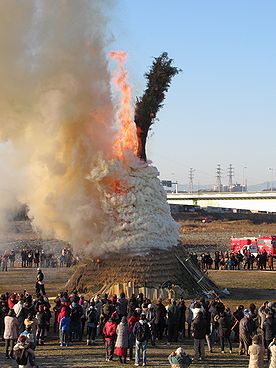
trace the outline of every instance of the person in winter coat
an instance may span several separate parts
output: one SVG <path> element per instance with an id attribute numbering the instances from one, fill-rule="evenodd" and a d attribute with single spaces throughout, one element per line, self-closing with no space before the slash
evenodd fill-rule
<path id="1" fill-rule="evenodd" d="M 20 335 L 17 343 L 14 347 L 15 358 L 19 368 L 26 368 L 29 361 L 31 367 L 34 368 L 38 368 L 38 367 L 35 362 L 35 354 L 33 350 L 30 347 L 29 343 L 27 343 L 26 338 L 24 335 Z"/>
<path id="2" fill-rule="evenodd" d="M 75 302 L 74 300 L 70 307 L 71 330 L 70 337 L 70 341 L 72 341 L 73 337 L 73 336 L 79 340 L 80 341 L 82 341 L 82 336 L 81 321 L 81 317 L 83 313 L 83 311 L 82 307 L 78 304 L 77 299 Z"/>
<path id="3" fill-rule="evenodd" d="M 0 336 L 3 337 L 4 329 L 4 320 L 7 315 L 9 311 L 9 309 L 6 295 L 4 294 L 2 294 L 0 300 Z"/>
<path id="4" fill-rule="evenodd" d="M 13 307 L 13 308 L 15 312 L 16 317 L 18 320 L 19 324 L 18 328 L 19 334 L 24 331 L 24 323 L 23 323 L 26 316 L 25 314 L 25 310 L 23 306 L 25 301 L 25 298 L 23 294 L 20 295 L 20 299 Z"/>
<path id="5" fill-rule="evenodd" d="M 192 359 L 187 355 L 181 347 L 179 347 L 173 352 L 169 355 L 168 359 L 171 365 L 171 368 L 188 368 L 191 363 L 192 363 Z"/>
<path id="6" fill-rule="evenodd" d="M 86 312 L 87 326 L 87 345 L 90 345 L 95 343 L 96 336 L 97 330 L 97 326 L 99 321 L 98 318 L 98 313 L 93 300 Z"/>
<path id="7" fill-rule="evenodd" d="M 178 305 L 178 330 L 182 337 L 185 337 L 185 331 L 186 313 L 186 307 L 185 302 L 182 298 L 180 302 Z"/>
<path id="8" fill-rule="evenodd" d="M 108 299 L 106 303 L 103 305 L 102 312 L 104 316 L 105 320 L 106 323 L 110 318 L 112 314 L 115 310 L 114 304 L 113 306 L 111 302 L 109 299 Z"/>
<path id="9" fill-rule="evenodd" d="M 269 368 L 276 368 L 276 336 L 270 344 L 268 348 L 270 352 L 270 363 Z"/>
<path id="10" fill-rule="evenodd" d="M 158 340 L 162 340 L 165 327 L 166 323 L 166 317 L 167 311 L 163 303 L 162 304 L 162 299 L 159 299 L 155 310 L 156 314 L 155 321 L 156 329 L 156 333 Z"/>
<path id="11" fill-rule="evenodd" d="M 230 353 L 232 353 L 232 346 L 230 336 L 231 332 L 232 320 L 231 314 L 227 313 L 224 311 L 219 314 L 218 325 L 218 330 L 221 346 L 221 351 L 222 353 L 226 352 L 224 350 L 225 340 L 228 341 L 229 346 L 230 350 Z"/>
<path id="12" fill-rule="evenodd" d="M 245 309 L 244 312 L 244 316 L 241 320 L 239 324 L 239 341 L 240 339 L 239 348 L 239 353 L 240 355 L 244 354 L 248 355 L 248 349 L 251 344 L 252 341 L 253 323 L 251 319 L 251 315 L 247 309 Z"/>
<path id="13" fill-rule="evenodd" d="M 151 342 L 152 346 L 155 346 L 156 334 L 156 326 L 155 321 L 156 315 L 155 311 L 154 306 L 153 304 L 148 304 L 148 309 L 146 313 L 146 318 L 149 324 L 151 333 Z"/>
<path id="14" fill-rule="evenodd" d="M 252 339 L 252 345 L 249 346 L 248 351 L 250 357 L 249 362 L 249 368 L 263 368 L 264 366 L 264 352 L 262 344 L 262 339 L 260 335 L 255 335 Z"/>
<path id="15" fill-rule="evenodd" d="M 174 300 L 173 300 L 171 305 L 169 306 L 167 311 L 168 315 L 167 319 L 168 327 L 168 343 L 171 343 L 172 341 L 177 342 L 178 336 L 178 331 L 179 311 L 176 305 L 176 301 Z"/>
<path id="16" fill-rule="evenodd" d="M 117 300 L 116 311 L 120 319 L 120 321 L 123 316 L 127 316 L 128 301 L 125 297 L 125 293 L 123 292 L 122 292 L 118 301 Z"/>
<path id="17" fill-rule="evenodd" d="M 66 309 L 64 313 L 64 316 L 61 318 L 59 326 L 60 334 L 60 346 L 68 346 L 69 335 L 70 335 L 71 320 L 69 316 L 68 309 Z"/>
<path id="18" fill-rule="evenodd" d="M 139 321 L 139 315 L 135 310 L 134 313 L 129 317 L 128 322 L 130 330 L 129 347 L 129 353 L 130 361 L 133 360 L 133 348 L 135 340 L 135 337 L 133 333 L 133 330 L 136 323 L 137 322 Z"/>
<path id="19" fill-rule="evenodd" d="M 44 306 L 43 304 L 40 304 L 38 308 L 38 311 L 36 315 L 37 321 L 38 322 L 36 336 L 37 345 L 42 345 L 44 344 L 44 340 L 46 327 L 47 314 L 45 313 Z"/>
<path id="20" fill-rule="evenodd" d="M 127 318 L 123 316 L 121 321 L 117 327 L 116 331 L 117 337 L 115 347 L 115 354 L 120 357 L 119 358 L 121 363 L 126 363 L 127 351 L 129 344 L 130 330 L 128 325 Z"/>
<path id="21" fill-rule="evenodd" d="M 105 341 L 106 355 L 106 361 L 110 361 L 113 359 L 115 346 L 116 334 L 117 325 L 115 321 L 115 319 L 111 318 L 105 324 L 103 331 Z"/>
<path id="22" fill-rule="evenodd" d="M 19 323 L 15 315 L 15 313 L 13 309 L 8 312 L 8 314 L 4 320 L 5 325 L 4 334 L 5 346 L 5 350 L 6 358 L 9 359 L 9 358 L 13 358 L 13 351 L 16 340 L 18 336 L 17 330 L 19 325 Z M 11 348 L 10 350 L 9 352 L 9 348 Z"/>
<path id="23" fill-rule="evenodd" d="M 136 339 L 136 343 L 135 362 L 135 366 L 139 366 L 140 354 L 140 349 L 142 348 L 142 355 L 143 366 L 146 366 L 147 356 L 147 347 L 148 339 L 149 341 L 151 335 L 150 333 L 150 329 L 148 323 L 146 319 L 146 316 L 143 312 L 140 316 L 140 320 L 135 324 L 133 331 L 133 333 Z"/>
<path id="24" fill-rule="evenodd" d="M 266 315 L 266 317 L 263 323 L 263 331 L 264 343 L 265 349 L 267 349 L 267 357 L 269 361 L 270 355 L 270 351 L 268 348 L 268 347 L 273 340 L 276 335 L 276 320 L 273 315 L 272 311 L 267 310 Z"/>
<path id="25" fill-rule="evenodd" d="M 244 316 L 243 311 L 244 311 L 244 307 L 243 305 L 239 305 L 233 313 L 233 317 L 234 321 L 233 322 L 232 331 L 234 331 L 235 337 L 235 342 L 238 342 L 239 340 L 239 324 L 241 320 Z"/>
<path id="26" fill-rule="evenodd" d="M 205 358 L 204 342 L 206 334 L 206 322 L 203 316 L 203 312 L 202 311 L 198 311 L 197 315 L 192 324 L 192 335 L 194 339 L 194 349 L 195 359 L 198 360 L 204 360 Z"/>

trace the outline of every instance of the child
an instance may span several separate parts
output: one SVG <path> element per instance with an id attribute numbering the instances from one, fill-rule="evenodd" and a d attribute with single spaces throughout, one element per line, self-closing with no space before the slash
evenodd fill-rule
<path id="1" fill-rule="evenodd" d="M 59 327 L 60 329 L 60 346 L 68 346 L 68 343 L 70 332 L 71 319 L 70 318 L 68 315 L 68 310 L 66 309 L 64 313 L 64 316 L 61 318 Z"/>

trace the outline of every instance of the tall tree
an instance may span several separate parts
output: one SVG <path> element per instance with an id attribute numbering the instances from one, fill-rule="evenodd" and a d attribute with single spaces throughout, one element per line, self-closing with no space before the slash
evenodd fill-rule
<path id="1" fill-rule="evenodd" d="M 141 159 L 145 161 L 147 160 L 146 153 L 146 142 L 148 133 L 152 124 L 155 122 L 157 113 L 163 106 L 163 102 L 165 98 L 165 92 L 167 92 L 170 86 L 172 77 L 182 71 L 176 67 L 172 66 L 174 60 L 169 58 L 167 53 L 163 52 L 159 57 L 155 58 L 149 72 L 145 74 L 147 81 L 147 85 L 142 97 L 137 98 L 135 109 L 135 115 L 134 119 L 136 126 L 136 131 L 138 143 L 137 156 Z"/>

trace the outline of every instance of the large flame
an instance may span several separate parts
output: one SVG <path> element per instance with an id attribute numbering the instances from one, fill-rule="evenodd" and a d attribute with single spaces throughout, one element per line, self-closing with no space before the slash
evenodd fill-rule
<path id="1" fill-rule="evenodd" d="M 117 114 L 117 119 L 119 124 L 119 128 L 117 136 L 113 145 L 114 155 L 120 159 L 123 159 L 126 151 L 130 151 L 135 152 L 137 147 L 137 143 L 135 131 L 135 127 L 132 119 L 131 102 L 131 89 L 127 79 L 128 74 L 125 68 L 125 63 L 127 59 L 127 53 L 122 51 L 116 51 L 110 52 L 110 57 L 114 59 L 118 64 L 118 68 L 113 79 L 115 86 L 119 89 L 121 93 L 121 97 L 119 107 Z"/>

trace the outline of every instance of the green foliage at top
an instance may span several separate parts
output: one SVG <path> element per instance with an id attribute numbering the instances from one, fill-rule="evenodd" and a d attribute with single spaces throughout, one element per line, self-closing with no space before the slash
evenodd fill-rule
<path id="1" fill-rule="evenodd" d="M 165 94 L 170 86 L 172 77 L 182 71 L 176 67 L 172 66 L 174 60 L 169 58 L 167 53 L 163 52 L 159 57 L 155 58 L 149 72 L 145 74 L 147 81 L 147 86 L 143 96 L 139 98 L 137 98 L 135 110 L 135 121 L 136 125 L 142 129 L 147 131 L 154 122 L 154 120 L 156 117 L 157 113 L 163 105 L 162 103 L 165 98 Z"/>

